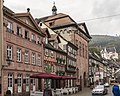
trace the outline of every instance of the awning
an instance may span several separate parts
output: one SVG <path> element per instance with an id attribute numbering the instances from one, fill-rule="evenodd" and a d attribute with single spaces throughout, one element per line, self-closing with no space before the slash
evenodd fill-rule
<path id="1" fill-rule="evenodd" d="M 33 74 L 32 76 L 29 77 L 34 78 L 39 78 L 52 79 L 61 79 L 61 76 L 58 76 L 54 74 L 46 73 L 41 73 L 37 74 Z"/>
<path id="2" fill-rule="evenodd" d="M 43 79 L 41 78 L 46 79 L 76 79 L 76 77 L 66 76 L 59 76 L 55 74 L 47 73 L 41 73 L 37 74 L 34 74 L 29 77 L 32 78 L 40 78 Z"/>

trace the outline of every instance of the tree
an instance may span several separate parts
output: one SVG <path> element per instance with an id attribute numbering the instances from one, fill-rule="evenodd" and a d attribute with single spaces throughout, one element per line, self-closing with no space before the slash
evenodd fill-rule
<path id="1" fill-rule="evenodd" d="M 91 47 L 93 48 L 89 48 L 89 50 L 91 53 L 95 53 L 94 52 L 100 56 L 101 56 L 100 53 L 100 49 L 99 49 L 95 47 Z"/>

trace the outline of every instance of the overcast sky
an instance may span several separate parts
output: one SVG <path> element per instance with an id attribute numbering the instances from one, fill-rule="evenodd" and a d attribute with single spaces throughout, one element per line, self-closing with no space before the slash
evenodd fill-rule
<path id="1" fill-rule="evenodd" d="M 120 34 L 120 15 L 111 17 L 109 18 L 105 18 L 92 20 L 88 21 L 83 21 L 86 20 L 96 18 L 109 16 L 113 15 L 120 14 L 120 0 L 3 0 L 5 1 L 4 4 L 6 6 L 15 12 L 26 12 L 26 9 L 29 8 L 30 8 L 31 14 L 32 14 L 34 18 L 47 16 L 52 14 L 51 9 L 53 5 L 53 1 L 55 1 L 56 7 L 57 5 L 58 13 L 64 13 L 70 15 L 75 21 L 80 23 L 81 22 L 85 22 L 89 31 L 90 34 L 93 35 L 106 35 L 119 36 Z"/>

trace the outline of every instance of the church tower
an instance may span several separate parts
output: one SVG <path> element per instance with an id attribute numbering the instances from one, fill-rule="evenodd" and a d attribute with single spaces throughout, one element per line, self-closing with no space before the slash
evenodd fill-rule
<path id="1" fill-rule="evenodd" d="M 55 5 L 55 1 L 53 4 L 52 11 L 52 15 L 56 15 L 57 13 L 57 9 Z"/>

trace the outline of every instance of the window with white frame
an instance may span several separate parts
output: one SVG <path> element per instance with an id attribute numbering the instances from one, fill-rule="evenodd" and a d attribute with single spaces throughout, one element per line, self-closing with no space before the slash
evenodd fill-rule
<path id="1" fill-rule="evenodd" d="M 25 63 L 29 63 L 29 51 L 26 50 L 25 52 L 25 56 L 24 57 Z"/>
<path id="2" fill-rule="evenodd" d="M 51 65 L 51 69 L 53 73 L 54 71 L 54 65 Z"/>
<path id="3" fill-rule="evenodd" d="M 13 75 L 14 74 L 10 73 L 8 75 L 8 88 L 11 87 L 13 87 Z"/>
<path id="4" fill-rule="evenodd" d="M 48 44 L 48 39 L 49 38 L 45 37 L 45 44 Z"/>
<path id="5" fill-rule="evenodd" d="M 21 27 L 17 26 L 17 35 L 22 37 L 22 31 Z"/>
<path id="6" fill-rule="evenodd" d="M 22 86 L 22 74 L 18 74 L 18 78 L 17 82 L 18 86 Z"/>
<path id="7" fill-rule="evenodd" d="M 68 47 L 68 52 L 70 52 L 70 48 L 71 49 L 69 45 Z"/>
<path id="8" fill-rule="evenodd" d="M 38 65 L 41 65 L 41 57 L 39 53 L 38 56 L 38 62 L 37 60 Z"/>
<path id="9" fill-rule="evenodd" d="M 18 88 L 18 92 L 22 92 L 22 74 L 18 74 L 17 80 Z"/>
<path id="10" fill-rule="evenodd" d="M 26 86 L 29 86 L 29 75 L 26 75 Z"/>
<path id="11" fill-rule="evenodd" d="M 51 51 L 51 57 L 54 57 L 54 53 L 55 52 Z"/>
<path id="12" fill-rule="evenodd" d="M 8 57 L 11 61 L 12 59 L 12 46 L 9 46 L 8 44 L 7 49 L 7 59 Z"/>
<path id="13" fill-rule="evenodd" d="M 28 39 L 29 41 L 29 31 L 26 31 L 25 29 L 25 39 Z"/>
<path id="14" fill-rule="evenodd" d="M 40 38 L 38 35 L 37 40 L 37 44 L 40 44 L 41 43 Z"/>
<path id="15" fill-rule="evenodd" d="M 32 39 L 32 42 L 36 43 L 35 38 L 35 34 L 32 34 L 31 41 Z"/>
<path id="16" fill-rule="evenodd" d="M 20 62 L 21 62 L 21 49 L 19 48 L 17 48 L 17 61 Z"/>
<path id="17" fill-rule="evenodd" d="M 29 79 L 29 75 L 26 75 L 26 92 L 30 91 L 29 90 L 29 86 L 30 82 Z"/>
<path id="18" fill-rule="evenodd" d="M 32 64 L 35 64 L 35 54 L 36 53 L 32 52 Z"/>
<path id="19" fill-rule="evenodd" d="M 8 33 L 9 32 L 13 32 L 13 24 L 12 23 L 8 21 L 7 28 Z"/>

